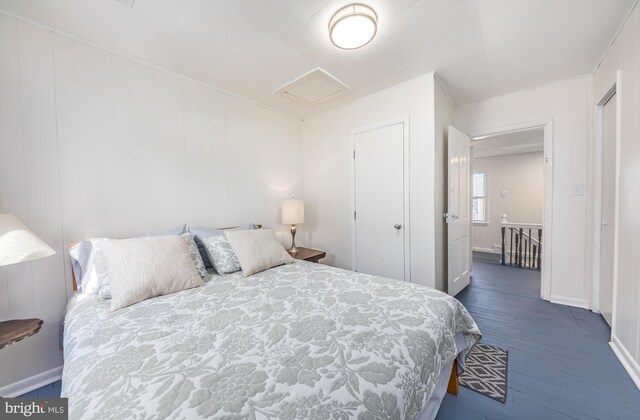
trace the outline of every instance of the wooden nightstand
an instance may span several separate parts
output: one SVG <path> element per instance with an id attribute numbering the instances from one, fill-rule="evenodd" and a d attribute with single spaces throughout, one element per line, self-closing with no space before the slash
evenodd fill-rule
<path id="1" fill-rule="evenodd" d="M 39 319 L 25 319 L 21 320 L 12 320 L 0 322 L 0 349 L 1 349 L 9 345 L 22 340 L 35 334 L 39 331 L 43 323 L 43 321 Z"/>
<path id="2" fill-rule="evenodd" d="M 295 255 L 290 253 L 290 255 L 296 259 L 308 261 L 316 263 L 321 259 L 326 257 L 326 252 L 324 251 L 308 248 L 301 247 L 297 247 L 298 251 Z"/>

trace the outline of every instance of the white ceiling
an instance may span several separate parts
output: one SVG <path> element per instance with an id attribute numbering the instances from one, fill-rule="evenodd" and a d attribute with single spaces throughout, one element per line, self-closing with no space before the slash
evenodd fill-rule
<path id="1" fill-rule="evenodd" d="M 112 0 L 0 0 L 0 8 L 104 47 L 196 79 L 215 87 L 282 111 L 303 117 L 436 70 L 456 105 L 592 72 L 636 0 L 364 0 L 379 13 L 379 31 L 373 42 L 360 50 L 346 51 L 335 48 L 328 39 L 327 26 L 331 14 L 349 0 L 137 0 L 132 9 Z M 353 93 L 312 106 L 271 93 L 278 87 L 316 67 L 322 67 L 354 89 Z"/>
<path id="2" fill-rule="evenodd" d="M 544 127 L 530 129 L 513 131 L 475 139 L 472 142 L 474 157 L 484 157 L 538 152 L 542 152 L 544 144 Z"/>

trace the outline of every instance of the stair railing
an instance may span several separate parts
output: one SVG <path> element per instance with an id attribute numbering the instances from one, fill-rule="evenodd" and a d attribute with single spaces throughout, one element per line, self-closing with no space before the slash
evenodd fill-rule
<path id="1" fill-rule="evenodd" d="M 503 219 L 501 222 L 501 264 L 539 270 L 541 268 L 542 256 L 542 224 L 524 223 L 510 223 Z"/>

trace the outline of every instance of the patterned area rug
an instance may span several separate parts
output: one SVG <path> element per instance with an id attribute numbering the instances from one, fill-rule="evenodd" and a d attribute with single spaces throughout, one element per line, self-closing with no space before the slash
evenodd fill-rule
<path id="1" fill-rule="evenodd" d="M 508 351 L 482 343 L 478 343 L 474 347 L 466 360 L 464 373 L 460 377 L 460 385 L 503 403 L 506 403 L 507 389 L 507 375 Z"/>

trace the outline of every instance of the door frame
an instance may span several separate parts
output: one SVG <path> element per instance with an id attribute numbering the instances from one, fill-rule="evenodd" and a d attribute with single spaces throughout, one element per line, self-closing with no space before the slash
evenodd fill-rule
<path id="1" fill-rule="evenodd" d="M 544 165 L 544 194 L 543 235 L 543 255 L 541 271 L 541 280 L 540 294 L 542 299 L 549 301 L 554 300 L 551 294 L 552 274 L 552 255 L 553 221 L 552 217 L 553 213 L 553 118 L 548 119 L 539 120 L 480 130 L 470 133 L 472 147 L 474 141 L 481 141 L 483 137 L 488 137 L 500 134 L 517 131 L 535 128 L 543 128 L 544 132 L 544 143 L 543 147 Z"/>
<path id="2" fill-rule="evenodd" d="M 594 232 L 593 250 L 594 260 L 592 278 L 591 310 L 600 314 L 600 306 L 599 297 L 600 287 L 601 249 L 602 205 L 603 191 L 602 187 L 603 171 L 604 125 L 604 105 L 616 94 L 616 113 L 615 166 L 614 230 L 613 277 L 611 334 L 614 334 L 616 322 L 617 283 L 618 277 L 619 202 L 621 119 L 622 96 L 621 91 L 621 71 L 616 72 L 616 81 L 609 86 L 609 88 L 596 105 L 596 123 L 594 175 L 594 222 L 593 226 Z"/>
<path id="3" fill-rule="evenodd" d="M 404 151 L 403 162 L 403 177 L 404 213 L 403 217 L 404 241 L 404 281 L 411 282 L 411 278 L 410 223 L 410 155 L 410 116 L 397 118 L 351 130 L 350 135 L 351 146 L 350 169 L 350 195 L 351 211 L 350 215 L 351 225 L 351 269 L 356 272 L 357 268 L 356 220 L 354 217 L 356 205 L 356 201 L 355 172 L 356 168 L 355 161 L 355 140 L 357 135 L 371 131 L 399 124 L 403 124 L 403 147 Z"/>

